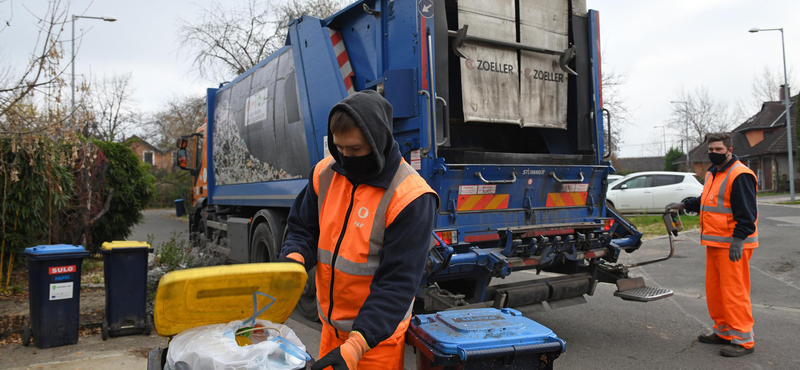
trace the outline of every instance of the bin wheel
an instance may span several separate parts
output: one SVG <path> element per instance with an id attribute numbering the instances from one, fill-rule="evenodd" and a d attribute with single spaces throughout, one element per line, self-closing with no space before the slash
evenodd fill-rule
<path id="1" fill-rule="evenodd" d="M 153 325 L 153 321 L 152 317 L 148 314 L 145 319 L 145 326 L 143 332 L 144 336 L 148 336 L 151 334 L 151 330 Z"/>
<path id="2" fill-rule="evenodd" d="M 107 321 L 106 317 L 105 319 L 104 317 L 102 321 L 101 334 L 102 340 L 104 341 L 108 339 L 109 329 Z"/>
<path id="3" fill-rule="evenodd" d="M 22 345 L 26 347 L 30 345 L 31 339 L 31 330 L 29 325 L 24 323 L 22 333 Z"/>

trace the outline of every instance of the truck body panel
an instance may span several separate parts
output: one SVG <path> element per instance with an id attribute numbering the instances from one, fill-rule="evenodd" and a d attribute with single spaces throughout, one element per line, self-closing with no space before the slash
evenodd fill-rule
<path id="1" fill-rule="evenodd" d="M 206 237 L 233 231 L 231 254 L 255 263 L 278 255 L 289 207 L 307 183 L 309 169 L 329 153 L 326 136 L 329 110 L 347 95 L 370 88 L 381 92 L 394 108 L 394 134 L 403 156 L 439 195 L 441 202 L 427 270 L 418 298 L 429 309 L 500 300 L 498 290 L 487 289 L 492 279 L 506 277 L 513 271 L 532 269 L 560 272 L 574 277 L 553 282 L 542 299 L 552 301 L 592 294 L 597 281 L 613 282 L 628 275 L 624 269 L 606 269 L 604 262 L 615 263 L 621 250 L 630 252 L 639 248 L 641 233 L 606 205 L 607 176 L 615 170 L 605 161 L 598 12 L 586 11 L 584 2 L 559 0 L 511 2 L 480 14 L 480 1 L 439 1 L 426 8 L 422 2 L 399 0 L 361 0 L 324 20 L 306 15 L 290 23 L 285 46 L 227 85 L 207 90 L 208 116 L 204 134 L 208 187 L 207 204 L 198 208 L 213 230 L 203 227 Z M 225 220 L 235 218 L 237 225 L 232 229 L 224 228 Z M 542 290 L 539 286 L 525 288 L 528 293 Z M 250 221 L 247 229 L 241 226 L 242 219 Z"/>

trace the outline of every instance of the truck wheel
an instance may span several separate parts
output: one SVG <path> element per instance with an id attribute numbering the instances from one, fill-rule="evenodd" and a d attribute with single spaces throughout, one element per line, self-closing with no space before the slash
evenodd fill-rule
<path id="1" fill-rule="evenodd" d="M 251 255 L 250 262 L 270 262 L 276 260 L 281 243 L 281 233 L 273 232 L 269 221 L 258 224 L 253 235 L 253 238 L 251 246 Z"/>
<path id="2" fill-rule="evenodd" d="M 316 268 L 314 266 L 308 273 L 308 279 L 304 290 L 297 305 L 297 309 L 300 314 L 309 321 L 316 322 L 320 321 L 317 308 L 316 295 L 315 272 Z"/>

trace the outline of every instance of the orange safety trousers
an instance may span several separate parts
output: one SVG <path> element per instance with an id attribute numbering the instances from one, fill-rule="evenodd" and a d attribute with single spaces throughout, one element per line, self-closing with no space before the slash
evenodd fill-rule
<path id="1" fill-rule="evenodd" d="M 729 259 L 729 248 L 707 247 L 706 284 L 707 303 L 710 316 L 714 322 L 714 333 L 720 337 L 747 348 L 752 348 L 754 344 L 753 326 L 754 322 L 752 314 L 750 295 L 750 279 L 749 262 L 754 249 L 744 249 L 741 260 L 734 262 Z"/>
<path id="2" fill-rule="evenodd" d="M 405 334 L 411 319 L 406 319 L 399 324 L 397 329 L 393 335 L 387 339 L 379 343 L 376 347 L 369 349 L 357 363 L 357 370 L 404 370 Z M 319 358 L 321 358 L 329 352 L 345 343 L 349 333 L 339 331 L 339 337 L 336 336 L 336 329 L 332 326 L 323 321 L 323 325 L 321 334 Z"/>

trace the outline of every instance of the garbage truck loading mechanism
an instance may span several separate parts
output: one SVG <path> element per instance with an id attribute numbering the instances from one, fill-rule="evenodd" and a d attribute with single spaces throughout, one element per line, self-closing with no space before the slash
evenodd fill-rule
<path id="1" fill-rule="evenodd" d="M 284 237 L 289 206 L 306 184 L 310 167 L 329 154 L 326 137 L 328 112 L 338 101 L 358 90 L 373 89 L 384 95 L 394 108 L 394 136 L 405 159 L 439 195 L 441 202 L 424 279 L 417 296 L 417 311 L 436 311 L 456 307 L 521 307 L 548 302 L 552 308 L 582 302 L 584 295 L 593 295 L 597 282 L 617 283 L 619 296 L 644 302 L 672 295 L 668 289 L 646 289 L 641 279 L 629 279 L 627 267 L 616 263 L 622 251 L 633 252 L 641 246 L 641 232 L 605 202 L 608 175 L 614 171 L 607 160 L 601 80 L 598 12 L 586 9 L 584 0 L 497 1 L 488 6 L 479 0 L 441 1 L 358 1 L 325 20 L 306 15 L 290 23 L 285 46 L 234 80 L 207 91 L 207 121 L 197 132 L 179 139 L 179 165 L 195 174 L 189 229 L 208 240 L 227 237 L 230 259 L 236 262 L 276 261 Z M 489 285 L 493 280 L 524 269 L 561 274 L 511 284 Z M 313 280 L 298 307 L 310 318 L 316 317 Z"/>

